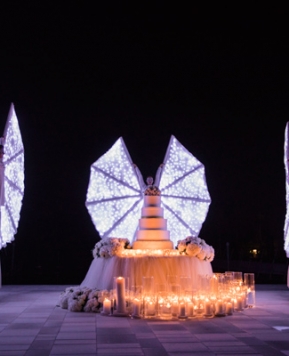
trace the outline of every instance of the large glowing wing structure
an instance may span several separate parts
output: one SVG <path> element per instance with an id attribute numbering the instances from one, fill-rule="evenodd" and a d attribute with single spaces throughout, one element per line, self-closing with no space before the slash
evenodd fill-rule
<path id="1" fill-rule="evenodd" d="M 12 103 L 8 116 L 3 136 L 4 138 L 4 152 L 5 152 L 3 160 L 4 166 L 4 182 L 2 181 L 1 193 L 4 187 L 4 193 L 1 198 L 0 229 L 0 249 L 6 246 L 6 244 L 14 240 L 14 236 L 17 231 L 24 192 L 24 149 L 20 130 L 17 117 Z"/>
<path id="2" fill-rule="evenodd" d="M 166 154 L 163 167 L 160 171 L 160 177 L 155 180 L 159 180 L 159 189 L 161 190 L 162 202 L 164 209 L 164 215 L 167 220 L 168 228 L 171 240 L 176 244 L 179 239 L 182 239 L 190 235 L 198 236 L 208 211 L 211 200 L 207 187 L 205 176 L 205 172 L 203 164 L 199 161 L 172 135 L 170 141 Z"/>
<path id="3" fill-rule="evenodd" d="M 124 142 L 120 137 L 111 148 L 95 162 L 91 165 L 89 186 L 87 193 L 86 205 L 95 227 L 99 233 L 101 238 L 110 237 L 121 237 L 128 238 L 131 242 L 138 226 L 143 197 L 140 183 L 136 168 L 133 163 Z"/>
<path id="4" fill-rule="evenodd" d="M 285 178 L 286 190 L 286 212 L 284 228 L 284 249 L 286 252 L 287 257 L 289 258 L 289 145 L 289 122 L 287 122 L 285 130 L 285 134 L 284 153 L 284 160 L 286 179 Z"/>

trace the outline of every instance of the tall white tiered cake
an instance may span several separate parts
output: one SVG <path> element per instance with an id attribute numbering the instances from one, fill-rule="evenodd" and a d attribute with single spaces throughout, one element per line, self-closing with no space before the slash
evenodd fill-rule
<path id="1" fill-rule="evenodd" d="M 161 195 L 144 195 L 144 205 L 141 211 L 141 219 L 139 219 L 139 230 L 137 231 L 136 240 L 133 244 L 133 249 L 174 249 L 173 243 L 170 239 L 170 233 L 167 229 L 167 220 L 163 218 L 163 208 L 159 205 L 161 205 Z"/>

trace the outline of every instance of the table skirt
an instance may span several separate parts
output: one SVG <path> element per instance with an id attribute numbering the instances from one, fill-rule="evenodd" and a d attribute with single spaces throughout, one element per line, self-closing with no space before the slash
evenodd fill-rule
<path id="1" fill-rule="evenodd" d="M 132 257 L 121 257 L 115 256 L 108 258 L 96 258 L 93 260 L 85 278 L 81 284 L 81 287 L 87 287 L 92 289 L 107 290 L 113 289 L 113 278 L 118 276 L 129 277 L 129 282 L 130 286 L 142 286 L 142 276 L 154 276 L 154 284 L 165 284 L 168 275 L 181 276 L 186 276 L 191 278 L 191 288 L 198 289 L 199 275 L 203 275 L 212 276 L 213 272 L 210 262 L 201 260 L 196 257 L 184 256 L 154 256 Z"/>

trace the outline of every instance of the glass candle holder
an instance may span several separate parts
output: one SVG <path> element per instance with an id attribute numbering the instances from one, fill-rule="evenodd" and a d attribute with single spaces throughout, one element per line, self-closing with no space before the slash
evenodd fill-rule
<path id="1" fill-rule="evenodd" d="M 235 284 L 242 285 L 243 283 L 243 273 L 241 272 L 233 272 L 233 283 Z"/>
<path id="2" fill-rule="evenodd" d="M 217 299 L 215 303 L 215 315 L 218 316 L 225 316 L 226 312 L 226 304 L 224 300 L 220 298 L 221 299 Z"/>
<path id="3" fill-rule="evenodd" d="M 150 295 L 150 296 L 154 294 L 155 290 L 154 285 L 154 277 L 152 276 L 143 276 L 142 279 L 142 294 L 145 296 Z"/>
<path id="4" fill-rule="evenodd" d="M 203 302 L 204 308 L 203 316 L 207 318 L 209 318 L 213 316 L 213 310 L 214 310 L 212 302 L 209 298 L 205 298 Z"/>
<path id="5" fill-rule="evenodd" d="M 210 278 L 209 285 L 210 283 L 210 293 L 216 296 L 218 295 L 218 285 L 219 281 L 218 276 L 215 272 Z"/>
<path id="6" fill-rule="evenodd" d="M 167 278 L 167 289 L 170 293 L 174 295 L 174 294 L 179 295 L 180 290 L 179 277 L 175 275 L 168 275 Z"/>
<path id="7" fill-rule="evenodd" d="M 204 299 L 205 299 L 203 295 L 194 295 L 193 299 L 195 312 L 197 317 L 200 317 L 204 315 Z"/>
<path id="8" fill-rule="evenodd" d="M 229 301 L 226 301 L 226 315 L 232 315 L 233 313 L 234 304 L 233 303 L 231 300 L 227 300 Z"/>
<path id="9" fill-rule="evenodd" d="M 179 314 L 179 310 L 178 297 L 175 295 L 171 295 L 170 298 L 171 302 L 171 306 L 172 316 L 173 318 L 177 318 Z"/>
<path id="10" fill-rule="evenodd" d="M 172 319 L 172 305 L 171 300 L 169 296 L 168 292 L 164 291 L 160 291 L 159 293 L 158 291 L 158 317 L 163 320 L 168 320 Z"/>
<path id="11" fill-rule="evenodd" d="M 134 298 L 132 301 L 132 312 L 131 314 L 132 318 L 140 318 L 142 314 L 142 300 L 139 298 Z"/>
<path id="12" fill-rule="evenodd" d="M 152 276 L 143 276 L 142 281 L 142 287 L 143 307 L 143 316 L 146 318 L 155 318 L 157 314 L 157 301 L 155 293 L 154 282 L 154 277 Z"/>
<path id="13" fill-rule="evenodd" d="M 234 310 L 238 311 L 242 311 L 243 310 L 244 302 L 244 295 L 240 293 L 236 295 L 234 301 Z"/>
<path id="14" fill-rule="evenodd" d="M 157 314 L 157 301 L 155 296 L 153 295 L 149 296 L 147 295 L 143 297 L 143 314 L 144 318 L 156 318 Z"/>
<path id="15" fill-rule="evenodd" d="M 192 289 L 192 282 L 191 277 L 187 276 L 180 276 L 179 280 L 180 288 L 181 293 L 183 293 L 187 291 Z"/>
<path id="16" fill-rule="evenodd" d="M 109 298 L 111 302 L 111 314 L 113 314 L 116 310 L 116 293 L 115 289 L 112 289 L 111 291 L 110 289 Z"/>
<path id="17" fill-rule="evenodd" d="M 186 305 L 187 315 L 187 316 L 189 319 L 197 317 L 196 316 L 196 307 L 193 302 L 194 301 L 188 300 Z"/>
<path id="18" fill-rule="evenodd" d="M 187 319 L 187 307 L 186 302 L 184 298 L 179 298 L 178 305 L 178 318 L 181 319 Z"/>
<path id="19" fill-rule="evenodd" d="M 250 308 L 255 307 L 255 282 L 254 273 L 244 273 L 244 286 L 246 290 L 246 306 Z"/>

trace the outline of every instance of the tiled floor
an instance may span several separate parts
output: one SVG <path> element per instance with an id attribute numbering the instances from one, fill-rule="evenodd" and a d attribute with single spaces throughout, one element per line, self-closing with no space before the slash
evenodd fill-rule
<path id="1" fill-rule="evenodd" d="M 64 355 L 200 355 L 289 355 L 289 291 L 286 286 L 274 285 L 257 285 L 257 307 L 222 318 L 204 319 L 196 319 L 189 321 L 154 321 L 116 317 L 106 317 L 99 314 L 87 313 L 73 313 L 56 306 L 60 292 L 64 290 L 66 286 L 3 286 L 0 290 L 0 355 L 25 355 L 29 356 Z"/>

